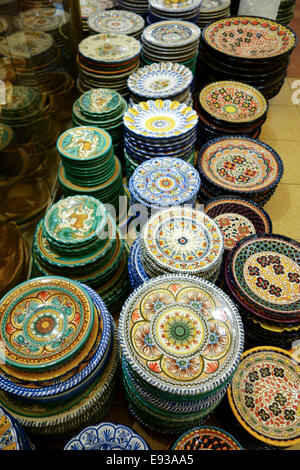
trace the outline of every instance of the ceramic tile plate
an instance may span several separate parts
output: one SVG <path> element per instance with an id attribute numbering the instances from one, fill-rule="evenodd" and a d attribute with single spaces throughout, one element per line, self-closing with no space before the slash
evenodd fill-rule
<path id="1" fill-rule="evenodd" d="M 223 235 L 217 223 L 201 211 L 197 211 L 187 207 L 177 207 L 173 207 L 160 211 L 152 216 L 145 224 L 142 230 L 141 237 L 142 246 L 146 256 L 162 269 L 180 273 L 184 272 L 195 275 L 209 271 L 210 272 L 219 264 L 223 253 L 224 247 Z"/>
<path id="2" fill-rule="evenodd" d="M 140 103 L 128 109 L 123 118 L 125 127 L 134 133 L 143 136 L 147 136 L 159 138 L 173 137 L 182 135 L 193 130 L 197 125 L 198 120 L 197 113 L 190 107 L 183 103 L 169 100 L 148 100 L 150 101 Z"/>
<path id="3" fill-rule="evenodd" d="M 228 391 L 229 403 L 236 418 L 243 428 L 260 441 L 272 446 L 287 447 L 299 444 L 300 440 L 299 424 L 300 374 L 299 363 L 295 361 L 289 352 L 276 347 L 261 346 L 246 351 L 242 356 L 241 360 Z"/>
<path id="4" fill-rule="evenodd" d="M 133 371 L 144 381 L 159 390 L 181 396 L 193 396 L 211 392 L 224 383 L 236 369 L 239 362 L 244 342 L 243 326 L 238 311 L 229 297 L 222 291 L 210 282 L 198 279 L 193 276 L 168 275 L 157 277 L 144 283 L 131 294 L 123 306 L 119 321 L 119 333 L 122 353 Z"/>
<path id="5" fill-rule="evenodd" d="M 232 252 L 228 261 L 228 275 L 233 285 L 234 291 L 244 298 L 256 308 L 275 315 L 283 317 L 287 316 L 300 318 L 300 243 L 281 235 L 271 234 L 261 235 L 257 234 L 242 240 Z"/>
<path id="6" fill-rule="evenodd" d="M 107 422 L 104 422 L 98 425 L 92 426 L 86 428 L 68 442 L 64 448 L 64 450 L 106 450 L 104 451 L 125 450 L 135 451 L 144 450 L 150 450 L 150 448 L 146 441 L 135 431 L 124 425 Z"/>
<path id="7" fill-rule="evenodd" d="M 283 174 L 283 163 L 276 151 L 266 144 L 258 140 L 236 136 L 238 137 L 225 137 L 212 140 L 202 147 L 198 155 L 198 166 L 200 173 L 205 179 L 218 188 L 235 193 L 240 192 L 249 195 L 270 191 L 277 186 Z"/>
<path id="8" fill-rule="evenodd" d="M 240 125 L 261 119 L 266 113 L 268 109 L 268 103 L 260 91 L 244 83 L 232 81 L 220 81 L 211 83 L 203 88 L 200 92 L 199 97 L 199 103 L 201 108 L 207 113 L 214 118 L 223 121 L 240 124 Z"/>
<path id="9" fill-rule="evenodd" d="M 52 276 L 29 280 L 19 285 L 10 291 L 0 300 L 0 336 L 2 347 L 0 351 L 0 356 L 3 361 L 15 367 L 34 370 L 52 367 L 71 357 L 84 345 L 90 333 L 94 319 L 94 307 L 87 293 L 74 282 L 68 279 Z"/>
<path id="10" fill-rule="evenodd" d="M 175 47 L 186 46 L 194 43 L 198 41 L 200 37 L 200 28 L 192 23 L 178 20 L 177 21 L 166 21 L 158 22 L 146 27 L 143 32 L 142 37 L 146 42 L 157 46 L 161 46 L 167 48 L 171 47 Z"/>
<path id="11" fill-rule="evenodd" d="M 1 56 L 30 59 L 31 58 L 47 52 L 54 45 L 54 41 L 51 35 L 42 31 L 35 30 L 37 31 L 16 32 L 9 36 L 0 39 L 0 52 Z"/>
<path id="12" fill-rule="evenodd" d="M 193 79 L 193 75 L 190 69 L 181 64 L 170 62 L 159 62 L 141 68 L 129 77 L 127 84 L 130 92 L 142 97 L 153 98 L 171 97 L 184 92 L 187 88 L 191 86 Z"/>
<path id="13" fill-rule="evenodd" d="M 141 44 L 136 38 L 121 34 L 97 34 L 88 37 L 80 42 L 78 50 L 81 55 L 88 59 L 98 62 L 107 62 L 111 63 L 118 62 L 123 62 L 132 59 L 140 54 L 141 50 Z"/>
<path id="14" fill-rule="evenodd" d="M 136 32 L 140 31 L 145 27 L 145 22 L 143 18 L 139 15 L 135 13 L 127 11 L 111 10 L 109 11 L 99 12 L 95 15 L 90 16 L 88 20 L 88 25 L 91 30 L 97 33 L 111 33 L 131 35 Z"/>
<path id="15" fill-rule="evenodd" d="M 79 126 L 68 130 L 61 134 L 57 141 L 57 150 L 62 156 L 77 162 L 81 160 L 84 162 L 87 160 L 94 160 L 102 156 L 106 156 L 110 150 L 112 145 L 112 140 L 109 134 L 105 130 L 90 126 Z"/>
<path id="16" fill-rule="evenodd" d="M 222 450 L 220 451 L 229 450 L 231 451 L 236 450 L 244 450 L 239 443 L 235 438 L 225 431 L 219 428 L 214 427 L 210 426 L 204 426 L 192 429 L 180 436 L 172 447 L 172 450 L 188 451 L 201 450 Z"/>
<path id="17" fill-rule="evenodd" d="M 269 19 L 256 17 L 233 17 L 216 21 L 208 25 L 203 32 L 203 40 L 211 47 L 217 51 L 227 55 L 237 57 L 249 59 L 263 59 L 277 57 L 283 54 L 291 53 L 296 44 L 296 34 L 289 28 Z"/>

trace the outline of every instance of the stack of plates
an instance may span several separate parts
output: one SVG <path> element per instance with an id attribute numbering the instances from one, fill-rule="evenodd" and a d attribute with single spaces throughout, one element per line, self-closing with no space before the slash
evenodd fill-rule
<path id="1" fill-rule="evenodd" d="M 102 298 L 110 312 L 114 314 L 118 312 L 128 293 L 129 280 L 127 267 L 128 251 L 120 232 L 111 216 L 102 204 L 97 200 L 89 196 L 73 196 L 61 200 L 50 208 L 37 226 L 33 241 L 32 256 L 33 260 L 31 276 L 48 275 L 65 275 L 74 280 L 83 282 L 96 290 Z"/>
<path id="2" fill-rule="evenodd" d="M 232 301 L 219 289 L 211 283 L 192 276 L 169 275 L 158 277 L 146 282 L 134 291 L 124 304 L 119 321 L 119 330 L 122 357 L 123 379 L 130 410 L 136 419 L 149 428 L 160 433 L 177 434 L 204 423 L 222 400 L 237 368 L 243 348 L 244 334 L 239 314 Z"/>
<path id="3" fill-rule="evenodd" d="M 0 36 L 5 36 L 9 34 L 11 30 L 11 27 L 8 21 L 5 16 L 0 16 Z"/>
<path id="4" fill-rule="evenodd" d="M 107 451 L 124 450 L 129 451 L 146 450 L 150 450 L 150 448 L 146 441 L 134 430 L 126 426 L 119 424 L 107 422 L 104 422 L 98 425 L 90 426 L 82 430 L 79 434 L 75 436 L 65 445 L 64 450 L 102 450 Z"/>
<path id="5" fill-rule="evenodd" d="M 202 33 L 201 42 L 201 50 L 198 63 L 198 72 L 199 86 L 215 81 L 224 80 L 236 80 L 251 85 L 260 90 L 267 99 L 271 99 L 278 94 L 284 82 L 291 53 L 296 45 L 296 34 L 289 28 L 275 21 L 258 17 L 232 17 L 216 21 L 206 26 Z"/>
<path id="6" fill-rule="evenodd" d="M 195 428 L 189 430 L 178 438 L 171 448 L 171 450 L 182 451 L 209 450 L 216 450 L 223 451 L 228 450 L 230 451 L 243 450 L 241 445 L 233 436 L 222 429 L 210 426 L 203 426 Z"/>
<path id="7" fill-rule="evenodd" d="M 200 13 L 198 22 L 198 26 L 202 29 L 208 24 L 214 21 L 230 17 L 230 10 L 231 0 L 202 0 L 200 8 Z"/>
<path id="8" fill-rule="evenodd" d="M 276 20 L 280 23 L 287 25 L 293 20 L 295 11 L 296 4 L 296 0 L 281 0 Z"/>
<path id="9" fill-rule="evenodd" d="M 110 33 L 129 35 L 127 36 L 132 36 L 137 39 L 139 39 L 145 26 L 145 22 L 143 18 L 139 15 L 135 13 L 127 11 L 115 10 L 111 10 L 109 11 L 99 12 L 96 14 L 89 17 L 88 24 L 90 34 L 96 34 L 100 33 L 105 34 L 112 34 Z"/>
<path id="10" fill-rule="evenodd" d="M 149 218 L 142 228 L 140 239 L 140 255 L 142 263 L 146 273 L 152 278 L 164 274 L 172 273 L 181 274 L 188 274 L 202 278 L 213 282 L 217 279 L 222 261 L 224 246 L 223 235 L 217 223 L 212 219 L 202 212 L 188 207 L 175 206 L 157 212 Z"/>
<path id="11" fill-rule="evenodd" d="M 199 17 L 201 4 L 202 0 L 149 0 L 149 13 L 147 19 L 148 24 L 150 24 L 166 20 L 181 20 L 186 21 L 197 24 Z"/>
<path id="12" fill-rule="evenodd" d="M 171 20 L 169 21 L 162 21 L 146 27 L 143 32 L 141 39 L 143 45 L 142 58 L 145 65 L 159 62 L 175 62 L 187 66 L 194 74 L 196 65 L 197 59 L 200 36 L 201 31 L 197 25 L 186 21 Z"/>
<path id="13" fill-rule="evenodd" d="M 28 438 L 21 425 L 4 409 L 0 407 L 0 451 L 35 450 L 35 448 Z"/>
<path id="14" fill-rule="evenodd" d="M 237 422 L 248 436 L 253 438 L 257 444 L 256 448 L 263 443 L 265 447 L 276 449 L 299 445 L 300 441 L 299 426 L 299 390 L 300 386 L 299 363 L 293 355 L 282 348 L 262 346 L 247 350 L 242 356 L 240 364 L 228 390 L 228 398 L 231 410 Z"/>
<path id="15" fill-rule="evenodd" d="M 288 349 L 292 348 L 292 342 L 299 338 L 300 324 L 300 299 L 299 294 L 300 272 L 299 262 L 300 250 L 300 244 L 296 241 L 280 235 L 269 234 L 250 236 L 239 242 L 227 257 L 225 269 L 227 288 L 238 304 L 247 325 L 246 334 L 246 339 L 249 344 L 255 346 L 262 344 L 275 345 Z"/>
<path id="16" fill-rule="evenodd" d="M 135 289 L 146 281 L 148 281 L 150 278 L 146 272 L 141 261 L 140 254 L 140 237 L 137 237 L 131 246 L 128 259 L 128 270 L 129 274 L 130 284 L 133 290 Z"/>
<path id="17" fill-rule="evenodd" d="M 64 277 L 48 276 L 27 281 L 9 292 L 1 301 L 1 339 L 3 347 L 1 351 L 0 378 L 1 389 L 0 396 L 0 404 L 32 434 L 59 437 L 69 436 L 96 420 L 100 420 L 111 406 L 119 367 L 119 348 L 116 327 L 102 300 L 92 289 Z"/>
<path id="18" fill-rule="evenodd" d="M 13 17 L 18 14 L 18 5 L 17 0 L 4 0 L 1 2 L 0 9 L 0 15 L 2 15 L 6 17 L 10 17 L 9 16 Z"/>
<path id="19" fill-rule="evenodd" d="M 141 48 L 141 43 L 133 37 L 122 34 L 97 34 L 87 37 L 79 43 L 77 60 L 79 69 L 78 88 L 81 93 L 94 88 L 108 88 L 113 89 L 126 98 L 129 94 L 127 86 L 127 80 L 130 75 L 139 68 Z"/>
<path id="20" fill-rule="evenodd" d="M 61 161 L 58 173 L 58 179 L 64 196 L 69 196 L 77 194 L 85 194 L 97 198 L 104 204 L 109 204 L 111 208 L 115 213 L 118 219 L 119 203 L 119 198 L 124 195 L 124 188 L 122 177 L 121 164 L 119 160 L 114 154 L 111 136 L 104 130 L 96 127 L 88 126 L 80 126 L 69 129 L 62 134 L 57 141 L 57 149 L 61 156 Z"/>
<path id="21" fill-rule="evenodd" d="M 130 93 L 130 104 L 132 105 L 144 101 L 155 99 L 171 100 L 185 103 L 189 106 L 193 104 L 192 95 L 193 74 L 190 69 L 181 64 L 173 62 L 162 62 L 158 63 L 154 63 L 150 65 L 142 67 L 129 76 L 127 83 Z"/>
<path id="22" fill-rule="evenodd" d="M 148 210 L 150 214 L 160 209 L 172 206 L 187 205 L 194 207 L 200 187 L 200 179 L 198 171 L 190 164 L 180 159 L 172 157 L 163 157 L 159 158 L 154 158 L 144 162 L 134 171 L 129 181 L 129 189 L 131 197 L 131 204 L 136 204 L 145 206 Z"/>
<path id="23" fill-rule="evenodd" d="M 110 135 L 115 153 L 123 161 L 124 147 L 124 131 L 123 116 L 128 107 L 127 103 L 121 95 L 115 91 L 107 88 L 96 88 L 98 89 L 93 89 L 83 94 L 77 99 L 73 105 L 72 119 L 75 126 L 88 126 L 97 127 L 105 130 Z"/>
<path id="24" fill-rule="evenodd" d="M 119 1 L 115 0 L 80 0 L 81 17 L 81 21 L 83 34 L 87 36 L 89 34 L 88 21 L 90 16 L 94 15 L 106 10 L 110 10 L 116 7 Z"/>
<path id="25" fill-rule="evenodd" d="M 124 115 L 124 141 L 126 154 L 132 159 L 139 164 L 152 158 L 169 156 L 179 158 L 183 160 L 189 161 L 194 151 L 197 137 L 197 131 L 198 117 L 195 110 L 183 103 L 169 100 L 149 100 L 130 107 Z"/>
<path id="26" fill-rule="evenodd" d="M 119 4 L 118 8 L 122 10 L 124 10 L 137 13 L 145 19 L 148 13 L 148 0 L 119 0 Z"/>
<path id="27" fill-rule="evenodd" d="M 234 137 L 226 137 L 213 140 L 209 142 L 200 149 L 198 156 L 198 168 L 201 178 L 200 199 L 206 201 L 218 196 L 229 196 L 233 195 L 252 200 L 261 206 L 265 205 L 274 193 L 283 175 L 283 163 L 280 157 L 273 148 L 258 140 L 238 136 Z"/>
<path id="28" fill-rule="evenodd" d="M 231 81 L 222 81 L 218 82 L 213 82 L 201 89 L 198 99 L 195 103 L 195 108 L 199 116 L 198 139 L 200 146 L 212 139 L 229 135 L 244 135 L 247 137 L 258 138 L 260 134 L 262 126 L 266 120 L 268 109 L 268 103 L 262 94 L 256 89 L 244 83 Z"/>

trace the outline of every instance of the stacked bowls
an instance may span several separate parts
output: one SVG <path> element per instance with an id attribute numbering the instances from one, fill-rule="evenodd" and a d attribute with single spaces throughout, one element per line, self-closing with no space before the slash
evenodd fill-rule
<path id="1" fill-rule="evenodd" d="M 289 28 L 275 21 L 266 18 L 241 16 L 218 20 L 206 26 L 202 33 L 201 42 L 201 50 L 198 63 L 198 76 L 202 85 L 213 81 L 228 80 L 235 80 L 243 82 L 255 87 L 269 100 L 278 94 L 283 84 L 291 54 L 296 45 L 296 34 Z"/>
<path id="2" fill-rule="evenodd" d="M 235 137 L 226 137 L 212 140 L 200 149 L 198 156 L 198 162 L 197 166 L 201 177 L 201 186 L 199 196 L 200 200 L 205 202 L 217 196 L 229 196 L 233 195 L 252 200 L 260 206 L 264 206 L 270 199 L 274 193 L 283 175 L 283 163 L 277 152 L 272 148 L 259 140 L 237 136 Z"/>
<path id="3" fill-rule="evenodd" d="M 192 95 L 193 75 L 190 69 L 181 64 L 170 62 L 160 62 L 145 66 L 140 68 L 128 78 L 127 84 L 130 91 L 130 104 L 132 105 L 144 101 L 155 99 L 171 100 L 183 102 L 190 106 L 192 105 Z"/>
<path id="4" fill-rule="evenodd" d="M 220 81 L 211 83 L 201 89 L 198 98 L 195 102 L 195 108 L 199 116 L 198 137 L 199 146 L 212 139 L 228 135 L 244 135 L 247 137 L 258 138 L 260 134 L 262 126 L 266 120 L 268 109 L 268 103 L 262 94 L 256 89 L 244 83 L 231 81 Z"/>
<path id="5" fill-rule="evenodd" d="M 198 26 L 202 29 L 208 24 L 214 21 L 221 19 L 230 17 L 230 10 L 231 0 L 218 0 L 214 1 L 208 0 L 202 0 L 200 8 L 200 13 L 198 22 Z"/>
<path id="6" fill-rule="evenodd" d="M 243 347 L 243 327 L 238 313 L 232 301 L 219 289 L 209 282 L 190 276 L 170 275 L 161 276 L 146 282 L 134 291 L 124 304 L 119 321 L 119 330 L 122 358 L 123 380 L 130 411 L 136 419 L 150 429 L 160 433 L 177 434 L 204 423 L 223 398 L 239 363 Z"/>
<path id="7" fill-rule="evenodd" d="M 119 4 L 118 9 L 136 13 L 143 17 L 145 19 L 148 13 L 148 0 L 119 0 Z"/>
<path id="8" fill-rule="evenodd" d="M 128 94 L 127 83 L 128 76 L 139 68 L 141 48 L 141 43 L 133 37 L 121 34 L 95 34 L 84 39 L 79 43 L 77 59 L 79 75 L 78 78 L 78 90 L 82 93 L 94 88 L 109 88 L 116 91 L 126 98 Z"/>
<path id="9" fill-rule="evenodd" d="M 102 300 L 94 291 L 87 287 L 64 277 L 49 276 L 30 280 L 16 287 L 1 299 L 1 339 L 3 346 L 1 351 L 0 380 L 1 385 L 0 400 L 1 406 L 11 414 L 30 434 L 35 435 L 60 438 L 69 436 L 96 420 L 100 420 L 111 406 L 119 370 L 119 344 L 115 325 Z"/>
<path id="10" fill-rule="evenodd" d="M 143 30 L 145 26 L 145 22 L 143 18 L 139 15 L 135 13 L 127 11 L 113 10 L 108 11 L 100 12 L 96 14 L 89 17 L 88 24 L 90 34 L 109 34 L 113 33 L 118 34 L 124 34 L 135 38 L 139 40 Z"/>
<path id="11" fill-rule="evenodd" d="M 64 275 L 74 280 L 82 282 L 96 290 L 102 298 L 110 312 L 114 314 L 118 313 L 124 299 L 127 295 L 129 283 L 127 266 L 128 250 L 113 219 L 103 205 L 97 200 L 88 196 L 73 196 L 61 200 L 51 207 L 37 226 L 33 240 L 32 255 L 33 262 L 31 276 Z"/>
<path id="12" fill-rule="evenodd" d="M 226 287 L 238 305 L 246 326 L 246 340 L 249 345 L 257 346 L 261 344 L 278 346 L 290 350 L 294 341 L 299 338 L 300 320 L 300 303 L 299 294 L 300 272 L 299 264 L 300 248 L 300 243 L 281 235 L 271 234 L 256 234 L 248 237 L 240 241 L 227 257 L 225 267 Z"/>
<path id="13" fill-rule="evenodd" d="M 197 25 L 186 21 L 174 20 L 162 21 L 146 27 L 143 32 L 141 39 L 142 45 L 142 60 L 144 64 L 148 65 L 154 62 L 174 62 L 179 63 L 189 68 L 194 74 L 196 65 L 197 59 L 200 36 L 201 31 Z"/>
<path id="14" fill-rule="evenodd" d="M 293 20 L 295 11 L 296 4 L 296 0 L 281 0 L 279 7 L 277 16 L 276 21 L 283 24 L 287 25 Z"/>
<path id="15" fill-rule="evenodd" d="M 150 24 L 166 20 L 180 20 L 187 21 L 192 23 L 197 24 L 199 17 L 201 4 L 201 0 L 178 0 L 174 1 L 166 0 L 149 0 L 149 12 L 147 18 L 148 24 Z"/>

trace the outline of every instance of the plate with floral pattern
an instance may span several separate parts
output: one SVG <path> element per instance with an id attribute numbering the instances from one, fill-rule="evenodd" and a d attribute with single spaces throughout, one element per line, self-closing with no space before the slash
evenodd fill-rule
<path id="1" fill-rule="evenodd" d="M 201 427 L 197 427 L 192 429 L 180 436 L 177 440 L 173 445 L 171 449 L 174 450 L 186 451 L 203 450 L 222 450 L 220 451 L 229 450 L 231 451 L 236 450 L 243 450 L 242 446 L 235 438 L 225 431 L 219 428 L 210 426 L 203 426 Z"/>
<path id="2" fill-rule="evenodd" d="M 3 347 L 0 351 L 0 356 L 3 361 L 15 367 L 33 370 L 52 367 L 71 357 L 84 345 L 90 333 L 94 319 L 94 307 L 90 298 L 84 290 L 73 281 L 65 278 L 49 276 L 30 280 L 19 285 L 10 291 L 0 301 L 0 337 Z"/>
<path id="3" fill-rule="evenodd" d="M 135 13 L 123 10 L 122 11 L 116 10 L 109 10 L 111 11 L 98 12 L 94 15 L 90 16 L 88 20 L 88 25 L 91 30 L 96 33 L 114 33 L 119 34 L 132 35 L 142 30 L 145 26 L 145 22 L 143 18 L 139 15 Z"/>
<path id="4" fill-rule="evenodd" d="M 145 41 L 156 46 L 160 46 L 168 48 L 180 47 L 190 45 L 198 41 L 200 37 L 200 28 L 196 25 L 189 22 L 176 20 L 178 21 L 166 21 L 158 22 L 146 27 L 143 32 L 142 37 L 143 41 Z"/>
<path id="5" fill-rule="evenodd" d="M 229 297 L 212 283 L 191 276 L 175 275 L 159 276 L 144 283 L 131 294 L 123 306 L 119 322 L 119 333 L 122 353 L 133 371 L 146 383 L 162 391 L 182 396 L 193 396 L 211 392 L 223 385 L 236 369 L 239 362 L 244 343 L 243 326 L 238 311 Z"/>
<path id="6" fill-rule="evenodd" d="M 216 51 L 220 53 L 238 58 L 247 59 L 269 59 L 274 58 L 291 53 L 296 45 L 296 35 L 290 28 L 270 19 L 257 17 L 232 17 L 215 21 L 204 28 L 202 36 L 205 43 Z"/>
<path id="7" fill-rule="evenodd" d="M 300 379 L 300 371 L 299 364 L 288 351 L 275 347 L 261 346 L 246 351 L 242 356 L 241 360 L 228 391 L 229 404 L 236 418 L 242 427 L 257 439 L 272 446 L 289 447 L 300 443 L 299 421 Z"/>
<path id="8" fill-rule="evenodd" d="M 103 450 L 108 451 L 119 450 L 135 451 L 144 450 L 150 450 L 150 448 L 146 441 L 134 430 L 124 425 L 107 422 L 100 423 L 102 424 L 87 427 L 69 441 L 64 448 L 64 450 Z"/>
<path id="9" fill-rule="evenodd" d="M 80 54 L 86 58 L 96 62 L 113 63 L 118 62 L 124 62 L 127 60 L 133 59 L 139 55 L 141 51 L 141 43 L 135 38 L 122 34 L 114 34 L 98 34 L 87 37 L 80 42 L 78 49 Z"/>

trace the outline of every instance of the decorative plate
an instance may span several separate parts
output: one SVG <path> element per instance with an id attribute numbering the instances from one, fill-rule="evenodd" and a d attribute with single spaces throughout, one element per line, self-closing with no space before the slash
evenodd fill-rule
<path id="1" fill-rule="evenodd" d="M 207 215 L 215 220 L 218 224 L 223 234 L 225 249 L 230 250 L 235 247 L 237 242 L 248 236 L 256 234 L 271 233 L 272 231 L 272 223 L 270 218 L 266 211 L 253 201 L 249 201 L 240 198 L 236 198 L 231 196 L 232 197 L 219 197 L 209 201 L 205 206 L 204 211 Z"/>
<path id="2" fill-rule="evenodd" d="M 260 91 L 247 84 L 233 81 L 218 81 L 205 86 L 201 91 L 199 95 L 199 102 L 204 111 L 218 120 L 241 124 L 259 120 L 266 114 L 268 107 L 268 103 Z"/>
<path id="3" fill-rule="evenodd" d="M 232 251 L 228 260 L 228 275 L 232 282 L 235 289 L 253 305 L 264 311 L 283 316 L 297 315 L 300 316 L 300 243 L 281 235 L 269 234 L 264 235 L 254 235 L 245 239 L 238 243 L 237 247 Z"/>
<path id="4" fill-rule="evenodd" d="M 139 136 L 146 136 L 158 138 L 164 138 L 180 136 L 193 130 L 197 127 L 198 117 L 196 111 L 185 104 L 169 100 L 148 100 L 150 101 L 140 103 L 128 109 L 123 118 L 125 127 Z"/>
<path id="5" fill-rule="evenodd" d="M 143 67 L 129 77 L 127 84 L 130 91 L 138 96 L 150 98 L 169 98 L 178 95 L 186 90 L 190 87 L 193 80 L 193 75 L 190 69 L 180 64 L 172 62 L 163 62 L 159 63 L 154 63 L 148 66 Z"/>
<path id="6" fill-rule="evenodd" d="M 257 439 L 272 446 L 287 447 L 300 443 L 299 425 L 300 375 L 299 363 L 295 361 L 290 353 L 282 349 L 274 347 L 262 346 L 247 350 L 242 356 L 241 360 L 228 391 L 229 403 L 234 414 L 241 426 Z"/>
<path id="7" fill-rule="evenodd" d="M 94 160 L 107 155 L 112 146 L 112 140 L 109 134 L 104 129 L 88 126 L 80 126 L 78 127 L 72 128 L 66 131 L 58 138 L 57 145 L 58 152 L 65 158 L 68 158 L 76 161 L 80 160 L 84 161 L 89 160 Z"/>
<path id="8" fill-rule="evenodd" d="M 83 113 L 92 114 L 105 114 L 112 113 L 117 110 L 121 107 L 122 102 L 120 94 L 113 90 L 100 88 L 96 88 L 98 89 L 93 89 L 81 95 L 79 99 L 80 109 Z"/>
<path id="9" fill-rule="evenodd" d="M 144 450 L 150 450 L 149 446 L 143 438 L 135 431 L 123 425 L 105 422 L 98 425 L 92 426 L 86 428 L 68 442 L 63 450 L 111 450 L 109 451 L 118 450 L 129 450 L 133 451 Z"/>
<path id="10" fill-rule="evenodd" d="M 57 8 L 35 8 L 33 9 L 27 10 L 20 12 L 20 13 L 16 20 L 16 24 L 18 28 L 22 30 L 51 32 L 56 30 L 67 24 L 70 20 L 70 14 L 64 11 Z"/>
<path id="11" fill-rule="evenodd" d="M 123 34 L 130 35 L 143 29 L 145 25 L 144 19 L 139 15 L 135 13 L 123 10 L 124 11 L 114 10 L 99 12 L 95 15 L 90 16 L 88 20 L 88 25 L 91 30 L 97 33 L 110 33 Z"/>
<path id="12" fill-rule="evenodd" d="M 209 271 L 211 272 L 220 262 L 224 248 L 223 236 L 221 231 L 216 222 L 201 211 L 197 211 L 187 207 L 174 207 L 162 210 L 150 217 L 143 227 L 141 235 L 141 239 L 145 255 L 151 259 L 158 266 L 165 271 L 182 273 L 184 272 L 195 275 Z"/>
<path id="13" fill-rule="evenodd" d="M 223 451 L 228 450 L 232 451 L 235 450 L 244 450 L 241 446 L 233 436 L 223 430 L 222 429 L 210 426 L 205 426 L 192 429 L 181 436 L 178 439 L 172 447 L 172 450 L 188 451 L 201 450 L 219 450 Z"/>
<path id="14" fill-rule="evenodd" d="M 191 165 L 177 158 L 162 157 L 152 159 L 141 164 L 134 172 L 129 182 L 129 188 L 141 203 L 145 202 L 151 205 L 167 206 L 187 203 L 197 195 L 200 187 L 200 179 L 197 170 Z"/>
<path id="15" fill-rule="evenodd" d="M 9 450 L 21 450 L 18 433 L 14 424 L 11 418 L 4 409 L 0 406 L 0 450 L 8 451 Z"/>
<path id="16" fill-rule="evenodd" d="M 144 283 L 131 294 L 123 306 L 119 321 L 119 331 L 122 353 L 132 369 L 146 382 L 159 390 L 181 396 L 199 395 L 210 392 L 223 385 L 236 369 L 239 362 L 244 342 L 243 326 L 238 311 L 229 297 L 222 291 L 210 282 L 198 279 L 193 276 L 168 275 L 157 277 Z"/>
<path id="17" fill-rule="evenodd" d="M 35 56 L 46 53 L 49 49 L 53 47 L 54 41 L 51 35 L 47 33 L 40 31 L 29 31 L 23 32 L 17 32 L 9 36 L 0 39 L 0 55 L 3 56 L 18 58 L 30 59 Z"/>
<path id="18" fill-rule="evenodd" d="M 90 17 L 90 16 L 108 8 L 112 8 L 116 5 L 114 0 L 80 0 L 81 17 L 85 19 Z"/>
<path id="19" fill-rule="evenodd" d="M 215 139 L 210 141 L 200 149 L 198 156 L 198 167 L 201 175 L 212 184 L 224 191 L 225 190 L 233 193 L 256 194 L 260 192 L 266 193 L 278 185 L 283 173 L 283 163 L 276 151 L 266 144 L 258 140 L 236 136 Z"/>
<path id="20" fill-rule="evenodd" d="M 84 290 L 74 282 L 65 278 L 49 276 L 30 280 L 19 285 L 10 291 L 0 301 L 0 338 L 3 346 L 0 355 L 1 359 L 12 366 L 29 369 L 39 369 L 52 367 L 69 358 L 84 345 L 90 333 L 94 319 L 94 309 L 92 301 Z"/>
<path id="21" fill-rule="evenodd" d="M 161 21 L 163 22 L 158 22 L 146 27 L 143 32 L 142 37 L 143 41 L 158 46 L 170 48 L 185 46 L 195 43 L 200 40 L 200 28 L 196 25 L 192 23 L 183 21 Z"/>
<path id="22" fill-rule="evenodd" d="M 149 5 L 154 8 L 158 10 L 166 13 L 174 11 L 179 14 L 184 12 L 188 12 L 188 11 L 197 9 L 201 4 L 201 0 L 149 0 Z"/>
<path id="23" fill-rule="evenodd" d="M 248 59 L 262 59 L 276 57 L 281 55 L 290 53 L 296 45 L 296 35 L 291 29 L 275 21 L 266 18 L 252 17 L 233 17 L 219 20 L 218 20 L 206 26 L 202 34 L 203 40 L 211 47 L 217 51 L 230 56 L 238 57 Z"/>
<path id="24" fill-rule="evenodd" d="M 88 37 L 82 40 L 79 45 L 79 53 L 81 54 L 86 58 L 98 62 L 106 62 L 110 63 L 127 61 L 136 57 L 141 53 L 141 43 L 133 37 L 120 34 L 97 34 Z"/>
<path id="25" fill-rule="evenodd" d="M 14 134 L 12 128 L 2 123 L 0 123 L 0 150 L 4 150 L 5 148 L 9 146 L 9 145 L 12 141 L 14 137 Z"/>
<path id="26" fill-rule="evenodd" d="M 100 235 L 107 224 L 107 212 L 104 205 L 94 197 L 77 195 L 65 198 L 53 205 L 47 212 L 44 219 L 44 227 L 46 234 L 60 244 L 74 245 L 79 244 L 86 243 L 96 238 Z"/>
<path id="27" fill-rule="evenodd" d="M 200 13 L 202 14 L 207 13 L 211 14 L 214 13 L 221 12 L 231 6 L 231 0 L 202 0 L 200 9 Z"/>

